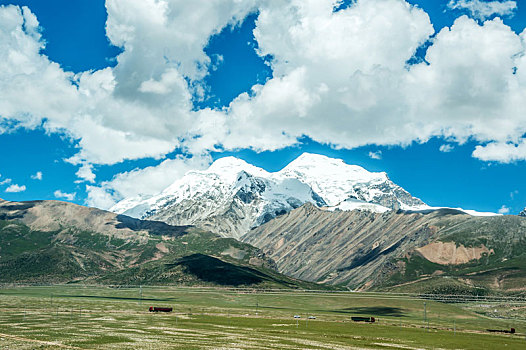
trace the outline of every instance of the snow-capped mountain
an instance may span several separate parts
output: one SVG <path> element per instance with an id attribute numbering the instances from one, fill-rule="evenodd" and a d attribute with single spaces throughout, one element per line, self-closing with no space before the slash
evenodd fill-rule
<path id="1" fill-rule="evenodd" d="M 309 202 L 319 207 L 326 207 L 330 210 L 352 210 L 357 209 L 378 212 L 384 212 L 392 209 L 419 210 L 428 208 L 423 202 L 392 182 L 385 173 L 372 173 L 358 166 L 345 164 L 342 160 L 334 159 L 324 156 L 305 153 L 278 172 L 271 173 L 233 157 L 227 157 L 216 160 L 206 171 L 190 171 L 159 194 L 152 196 L 142 196 L 124 199 L 115 205 L 111 210 L 118 213 L 144 219 L 160 220 L 175 225 L 197 225 L 225 236 L 239 238 L 249 230 L 277 216 Z"/>
<path id="2" fill-rule="evenodd" d="M 405 190 L 391 181 L 385 172 L 370 172 L 359 166 L 346 164 L 340 159 L 334 159 L 321 155 L 304 153 L 279 172 L 280 176 L 295 178 L 308 185 L 325 200 L 328 206 L 338 208 L 342 210 L 354 210 L 357 203 L 362 202 L 376 204 L 389 209 L 418 210 L 427 207 L 420 199 L 413 197 Z M 380 213 L 386 210 L 377 208 Z"/>
<path id="3" fill-rule="evenodd" d="M 526 217 L 526 208 L 522 210 L 518 215 L 521 216 Z"/>

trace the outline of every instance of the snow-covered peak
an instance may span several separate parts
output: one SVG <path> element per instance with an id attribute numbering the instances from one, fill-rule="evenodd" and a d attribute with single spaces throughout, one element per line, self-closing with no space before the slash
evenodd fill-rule
<path id="1" fill-rule="evenodd" d="M 333 166 L 339 166 L 346 165 L 342 159 L 331 158 L 324 155 L 316 154 L 305 152 L 299 156 L 287 165 L 288 168 L 301 167 L 310 167 L 314 166 L 314 167 L 326 164 L 329 164 Z"/>
<path id="2" fill-rule="evenodd" d="M 114 206 L 111 211 L 141 218 L 148 218 L 178 225 L 196 225 L 230 237 L 239 237 L 253 227 L 309 202 L 319 207 L 325 207 L 329 210 L 365 210 L 380 213 L 397 209 L 413 211 L 439 209 L 430 207 L 391 181 L 384 172 L 371 172 L 359 166 L 347 164 L 342 160 L 316 154 L 304 153 L 280 171 L 271 173 L 235 157 L 226 157 L 218 159 L 206 170 L 188 172 L 159 194 L 125 199 Z M 460 209 L 471 215 L 493 215 L 493 213 L 481 213 Z"/>
<path id="3" fill-rule="evenodd" d="M 110 210 L 117 212 L 144 218 L 154 215 L 176 205 L 203 198 L 212 201 L 218 201 L 225 205 L 237 193 L 247 200 L 258 196 L 267 203 L 281 203 L 286 206 L 294 203 L 293 207 L 308 202 L 313 202 L 319 206 L 337 207 L 343 210 L 352 210 L 357 204 L 349 200 L 372 203 L 387 208 L 416 209 L 425 204 L 390 181 L 384 172 L 370 172 L 359 166 L 347 164 L 342 159 L 334 159 L 323 155 L 304 153 L 279 172 L 270 173 L 243 160 L 233 157 L 226 157 L 218 159 L 206 170 L 188 172 L 181 178 L 175 180 L 173 184 L 157 195 L 124 199 Z M 359 204 L 361 208 L 371 207 Z"/>
<path id="4" fill-rule="evenodd" d="M 335 206 L 351 197 L 358 197 L 355 191 L 357 187 L 364 188 L 390 181 L 385 172 L 370 172 L 360 166 L 347 164 L 343 160 L 330 158 L 326 156 L 308 153 L 304 153 L 279 172 L 279 176 L 296 178 L 307 184 L 326 201 L 329 206 Z M 366 194 L 365 201 L 370 201 L 376 192 L 374 193 Z"/>
<path id="5" fill-rule="evenodd" d="M 203 172 L 210 173 L 233 180 L 241 172 L 245 172 L 253 176 L 261 177 L 265 178 L 271 176 L 268 172 L 261 168 L 252 165 L 248 163 L 241 159 L 229 156 L 222 158 L 216 160 L 208 169 Z"/>

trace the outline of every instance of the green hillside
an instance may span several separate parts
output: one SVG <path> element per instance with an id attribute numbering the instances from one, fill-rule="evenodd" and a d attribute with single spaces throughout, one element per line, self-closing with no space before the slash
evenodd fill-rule
<path id="1" fill-rule="evenodd" d="M 440 264 L 432 262 L 416 252 L 411 253 L 400 259 L 393 259 L 393 263 L 399 267 L 379 289 L 397 290 L 449 294 L 469 294 L 480 295 L 505 293 L 522 294 L 526 293 L 526 219 L 516 216 L 494 216 L 496 217 L 472 218 L 442 226 L 438 223 L 440 236 L 437 241 L 444 242 L 453 242 L 458 247 L 462 246 L 468 249 L 476 249 L 484 246 L 490 252 L 483 254 L 480 258 L 461 264 Z"/>
<path id="2" fill-rule="evenodd" d="M 0 207 L 0 283 L 50 284 L 55 283 L 80 283 L 131 285 L 159 285 L 176 284 L 210 286 L 228 286 L 290 288 L 321 288 L 317 285 L 283 276 L 275 271 L 273 261 L 265 257 L 259 249 L 231 238 L 222 238 L 212 233 L 189 226 L 172 226 L 156 222 L 143 221 L 102 211 L 59 202 L 37 202 L 21 205 L 5 201 Z M 77 215 L 80 210 L 84 216 Z"/>

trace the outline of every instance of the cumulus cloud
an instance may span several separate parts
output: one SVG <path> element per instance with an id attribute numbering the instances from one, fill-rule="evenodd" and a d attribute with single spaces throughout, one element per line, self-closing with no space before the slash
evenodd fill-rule
<path id="1" fill-rule="evenodd" d="M 406 145 L 415 140 L 423 142 L 434 136 L 444 137 L 461 142 L 471 138 L 480 142 L 520 140 L 526 129 L 526 121 L 522 111 L 526 110 L 526 65 L 524 40 L 498 19 L 480 24 L 465 16 L 458 18 L 450 28 L 444 28 L 432 39 L 433 29 L 426 13 L 401 1 L 378 0 L 358 1 L 349 8 L 334 13 L 326 2 L 297 0 L 280 6 L 269 5 L 261 10 L 254 33 L 259 45 L 259 54 L 274 57 L 271 63 L 275 76 L 265 84 L 253 87 L 252 94 L 241 94 L 230 106 L 222 143 L 228 148 L 251 147 L 258 150 L 279 148 L 297 142 L 297 138 L 305 134 L 317 141 L 340 147 L 349 148 L 370 144 L 387 145 Z M 406 63 L 425 40 L 432 40 L 425 56 L 426 62 L 410 66 Z"/>
<path id="2" fill-rule="evenodd" d="M 43 175 L 41 171 L 37 171 L 34 175 L 31 175 L 31 179 L 36 180 L 42 180 L 43 176 Z"/>
<path id="3" fill-rule="evenodd" d="M 96 175 L 94 174 L 92 165 L 87 163 L 85 163 L 77 170 L 76 175 L 80 180 L 77 181 L 80 182 L 86 181 L 91 183 L 95 182 Z"/>
<path id="4" fill-rule="evenodd" d="M 379 151 L 373 152 L 372 151 L 368 154 L 371 159 L 375 159 L 378 160 L 382 159 L 382 153 L 379 149 Z"/>
<path id="5" fill-rule="evenodd" d="M 249 141 L 254 148 L 278 148 L 293 142 L 301 135 L 308 135 L 318 141 L 332 144 L 338 147 L 355 147 L 367 144 L 408 144 L 414 140 L 424 142 L 434 136 L 442 136 L 462 142 L 470 137 L 481 142 L 513 140 L 518 143 L 526 130 L 526 120 L 523 115 L 526 105 L 526 67 L 524 40 L 498 19 L 480 24 L 464 16 L 457 19 L 451 28 L 444 28 L 434 37 L 426 55 L 426 62 L 407 67 L 405 61 L 410 58 L 415 48 L 433 32 L 426 14 L 399 1 L 361 1 L 348 9 L 334 14 L 315 8 L 309 9 L 309 2 L 296 3 L 296 10 L 284 11 L 283 14 L 262 12 L 257 22 L 256 35 L 263 54 L 274 56 L 273 67 L 276 76 L 264 85 L 255 87 L 252 96 L 242 95 L 230 106 L 230 126 L 226 145 L 239 147 L 256 129 L 260 137 Z M 326 33 L 317 40 L 317 30 L 306 28 L 308 24 L 328 30 L 339 22 L 332 16 L 346 16 L 344 23 L 359 23 L 350 29 L 343 27 L 332 28 L 334 35 Z M 347 41 L 338 38 L 337 33 L 345 33 Z M 270 40 L 283 32 L 280 40 Z M 357 55 L 361 49 L 368 54 L 363 56 Z M 344 44 L 338 49 L 331 49 L 339 43 Z M 265 36 L 257 31 L 272 33 Z M 316 32 L 311 37 L 304 33 Z"/>
<path id="6" fill-rule="evenodd" d="M 12 184 L 4 191 L 7 193 L 14 193 L 23 192 L 26 190 L 26 186 L 24 185 Z"/>
<path id="7" fill-rule="evenodd" d="M 254 33 L 258 42 L 260 55 L 273 57 L 271 65 L 275 76 L 265 84 L 253 87 L 251 94 L 241 94 L 230 106 L 227 120 L 228 132 L 223 144 L 230 148 L 249 146 L 256 149 L 274 149 L 295 143 L 298 137 L 307 135 L 319 142 L 333 144 L 337 147 L 355 147 L 367 144 L 394 144 L 407 143 L 418 137 L 420 130 L 409 133 L 399 128 L 411 130 L 415 128 L 404 112 L 403 78 L 406 74 L 406 62 L 434 31 L 429 19 L 425 12 L 402 1 L 392 0 L 358 1 L 348 8 L 334 13 L 332 1 L 306 1 L 294 0 L 286 2 L 270 2 L 261 8 Z"/>
<path id="8" fill-rule="evenodd" d="M 475 19 L 483 20 L 490 17 L 494 15 L 503 16 L 511 16 L 517 8 L 517 4 L 515 0 L 497 1 L 468 0 L 467 0 L 451 0 L 447 5 L 449 9 L 458 10 L 467 10 Z"/>
<path id="9" fill-rule="evenodd" d="M 464 15 L 452 25 L 436 34 L 427 12 L 402 0 L 357 0 L 348 7 L 334 12 L 335 0 L 291 0 L 269 1 L 241 0 L 107 0 L 107 36 L 112 43 L 123 48 L 115 67 L 75 74 L 65 71 L 41 53 L 45 44 L 40 35 L 38 20 L 27 7 L 0 6 L 0 130 L 16 127 L 33 128 L 42 125 L 49 132 L 63 133 L 79 144 L 79 152 L 67 161 L 79 166 L 77 177 L 90 183 L 96 180 L 93 164 L 116 164 L 127 159 L 153 158 L 161 160 L 177 148 L 198 156 L 214 150 L 236 149 L 273 150 L 298 143 L 298 139 L 305 136 L 338 148 L 351 148 L 366 145 L 407 145 L 414 141 L 425 142 L 432 137 L 446 137 L 450 143 L 472 140 L 479 143 L 472 155 L 480 159 L 507 162 L 526 159 L 524 135 L 526 131 L 526 31 L 518 36 L 498 18 L 480 23 Z M 258 12 L 254 35 L 258 45 L 257 54 L 271 58 L 272 78 L 240 95 L 226 108 L 195 110 L 191 98 L 203 89 L 203 79 L 214 66 L 204 51 L 210 37 L 230 25 L 236 25 L 249 14 Z M 106 207 L 123 196 L 152 192 L 154 188 L 140 188 L 141 170 L 118 175 L 111 181 L 87 187 L 89 203 Z M 429 43 L 424 62 L 412 65 L 407 63 L 424 43 Z M 451 1 L 449 7 L 474 5 L 481 1 Z M 485 2 L 496 13 L 506 13 L 493 2 Z M 144 174 L 161 174 L 149 168 Z M 500 3 L 511 8 L 508 0 Z"/>
<path id="10" fill-rule="evenodd" d="M 38 20 L 28 7 L 0 6 L 0 120 L 15 120 L 20 127 L 33 128 L 43 123 L 47 131 L 65 133 L 79 143 L 80 152 L 68 161 L 77 164 L 113 164 L 124 160 L 148 157 L 160 158 L 179 146 L 181 139 L 191 137 L 188 132 L 195 118 L 191 101 L 193 89 L 207 73 L 210 60 L 203 50 L 211 36 L 229 25 L 235 25 L 255 9 L 256 0 L 211 0 L 194 1 L 170 0 L 108 0 L 106 4 L 108 15 L 106 30 L 110 41 L 124 49 L 116 67 L 76 74 L 64 71 L 59 66 L 40 53 L 45 44 L 40 35 Z"/>
<path id="11" fill-rule="evenodd" d="M 509 208 L 504 205 L 502 205 L 502 206 L 498 211 L 499 214 L 505 215 L 510 213 L 510 208 Z"/>
<path id="12" fill-rule="evenodd" d="M 186 158 L 180 155 L 174 159 L 165 160 L 158 165 L 144 168 L 122 173 L 115 175 L 111 181 L 102 182 L 101 186 L 93 186 L 89 185 L 85 188 L 88 194 L 88 205 L 105 209 L 109 209 L 118 201 L 124 198 L 134 197 L 139 195 L 146 196 L 159 193 L 190 170 L 207 168 L 212 159 L 208 156 L 195 156 L 191 158 Z"/>
<path id="13" fill-rule="evenodd" d="M 518 161 L 526 160 L 526 141 L 522 139 L 519 143 L 515 143 L 493 142 L 486 145 L 482 145 L 476 146 L 472 154 L 474 157 L 484 161 L 495 161 L 503 163 L 510 163 Z"/>
<path id="14" fill-rule="evenodd" d="M 61 199 L 65 199 L 69 201 L 73 201 L 75 199 L 76 195 L 76 193 L 71 193 L 63 192 L 60 190 L 55 190 L 54 193 L 55 198 Z"/>
<path id="15" fill-rule="evenodd" d="M 443 144 L 439 147 L 439 151 L 442 152 L 446 153 L 451 152 L 454 148 L 454 146 L 450 144 Z"/>

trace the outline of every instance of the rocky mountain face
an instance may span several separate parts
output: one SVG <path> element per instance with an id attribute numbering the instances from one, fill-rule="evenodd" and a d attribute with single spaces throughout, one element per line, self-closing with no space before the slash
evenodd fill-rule
<path id="1" fill-rule="evenodd" d="M 190 226 L 172 226 L 162 222 L 145 221 L 105 211 L 57 201 L 8 202 L 0 199 L 0 283 L 64 283 L 78 281 L 87 283 L 124 284 L 168 284 L 179 283 L 191 285 L 263 286 L 312 288 L 316 286 L 283 276 L 274 271 L 275 264 L 258 249 L 230 238 L 222 238 L 215 234 Z"/>
<path id="2" fill-rule="evenodd" d="M 457 210 L 444 209 L 415 212 L 393 211 L 378 213 L 366 211 L 332 212 L 307 204 L 248 232 L 241 240 L 260 248 L 277 263 L 278 270 L 288 275 L 307 280 L 342 285 L 355 289 L 401 288 L 405 290 L 410 286 L 417 287 L 419 281 L 427 281 L 422 286 L 432 292 L 444 287 L 451 293 L 475 290 L 520 290 L 525 288 L 526 276 L 526 218 L 512 216 L 474 217 Z"/>
<path id="3" fill-rule="evenodd" d="M 526 217 L 526 208 L 522 210 L 518 215 L 524 217 Z"/>
<path id="4" fill-rule="evenodd" d="M 428 208 L 423 202 L 392 182 L 385 173 L 372 173 L 358 166 L 345 164 L 342 160 L 328 158 L 324 156 L 305 153 L 278 172 L 270 173 L 236 158 L 228 157 L 217 160 L 206 171 L 191 171 L 159 194 L 151 197 L 128 198 L 118 203 L 110 210 L 114 212 L 144 219 L 158 220 L 174 225 L 194 225 L 227 237 L 239 238 L 251 229 L 307 203 L 311 203 L 317 207 L 326 207 L 330 210 L 351 210 L 358 209 L 381 213 L 394 209 L 414 210 Z"/>

